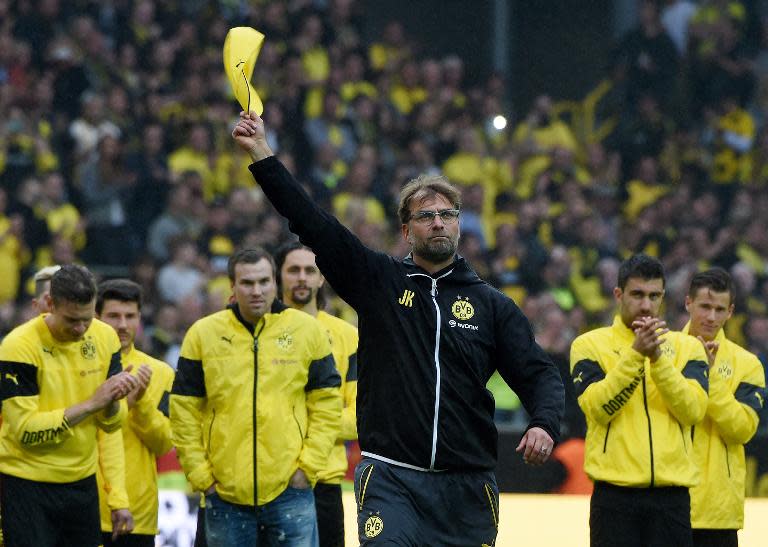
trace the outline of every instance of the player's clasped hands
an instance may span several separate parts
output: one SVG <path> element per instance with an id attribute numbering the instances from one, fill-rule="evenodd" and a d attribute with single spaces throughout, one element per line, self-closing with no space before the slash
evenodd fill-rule
<path id="1" fill-rule="evenodd" d="M 139 386 L 139 380 L 130 373 L 133 367 L 129 365 L 125 370 L 105 380 L 97 389 L 92 397 L 92 401 L 97 409 L 101 409 L 106 408 L 110 403 L 124 398 L 133 390 Z"/>
<path id="2" fill-rule="evenodd" d="M 665 341 L 664 337 L 669 331 L 666 322 L 660 319 L 652 317 L 641 317 L 632 322 L 632 329 L 635 334 L 635 340 L 632 347 L 639 353 L 649 358 L 653 361 L 657 360 L 661 353 L 661 347 Z"/>
<path id="3" fill-rule="evenodd" d="M 137 381 L 137 385 L 128 394 L 126 398 L 129 408 L 132 408 L 136 403 L 138 401 L 142 399 L 150 383 L 152 375 L 152 370 L 150 366 L 145 364 L 142 364 L 134 377 Z"/>

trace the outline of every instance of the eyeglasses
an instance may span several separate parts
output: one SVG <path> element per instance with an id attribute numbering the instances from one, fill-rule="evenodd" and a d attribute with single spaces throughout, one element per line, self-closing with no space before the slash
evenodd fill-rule
<path id="1" fill-rule="evenodd" d="M 420 224 L 425 225 L 430 225 L 434 223 L 436 217 L 439 216 L 441 220 L 444 224 L 453 224 L 458 220 L 460 213 L 460 209 L 446 209 L 438 211 L 432 211 L 426 210 L 418 211 L 411 215 L 411 219 Z"/>

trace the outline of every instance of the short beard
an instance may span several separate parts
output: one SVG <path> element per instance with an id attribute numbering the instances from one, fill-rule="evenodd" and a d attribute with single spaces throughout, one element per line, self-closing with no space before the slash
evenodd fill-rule
<path id="1" fill-rule="evenodd" d="M 446 240 L 437 242 L 430 240 L 425 241 L 413 247 L 413 254 L 420 257 L 428 262 L 435 264 L 440 264 L 454 257 L 457 250 L 457 241 L 447 236 Z"/>
<path id="2" fill-rule="evenodd" d="M 300 287 L 307 290 L 307 297 L 299 297 L 297 294 L 299 287 L 291 291 L 291 298 L 294 304 L 304 306 L 310 303 L 314 299 L 315 295 L 315 291 L 307 287 Z"/>

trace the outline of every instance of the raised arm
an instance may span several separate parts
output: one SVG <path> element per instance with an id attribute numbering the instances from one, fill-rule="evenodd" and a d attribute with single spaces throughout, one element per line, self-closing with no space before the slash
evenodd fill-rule
<path id="1" fill-rule="evenodd" d="M 318 267 L 337 293 L 354 307 L 365 302 L 365 297 L 372 278 L 377 276 L 384 262 L 390 259 L 386 256 L 369 249 L 333 216 L 318 206 L 302 187 L 275 157 L 266 140 L 264 124 L 260 117 L 251 111 L 250 116 L 242 112 L 240 121 L 234 129 L 232 135 L 237 144 L 249 154 L 254 163 L 250 167 L 253 176 L 277 211 L 288 220 L 291 231 L 299 236 L 302 243 L 310 247 L 316 255 Z"/>

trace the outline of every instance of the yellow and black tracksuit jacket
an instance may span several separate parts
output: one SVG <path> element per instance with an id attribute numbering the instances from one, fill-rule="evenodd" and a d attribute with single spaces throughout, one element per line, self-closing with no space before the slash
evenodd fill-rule
<path id="1" fill-rule="evenodd" d="M 283 492 L 294 472 L 300 467 L 314 485 L 339 434 L 342 404 L 339 388 L 341 381 L 335 367 L 327 335 L 314 317 L 276 302 L 271 312 L 264 315 L 256 325 L 249 324 L 234 306 L 199 320 L 191 327 L 184 338 L 170 401 L 173 438 L 182 467 L 193 488 L 202 492 L 216 482 L 217 494 L 227 502 L 246 505 L 265 505 Z"/>
<path id="2" fill-rule="evenodd" d="M 594 480 L 630 487 L 692 486 L 698 482 L 698 472 L 692 456 L 691 428 L 703 419 L 707 406 L 708 368 L 704 346 L 695 338 L 679 332 L 671 332 L 665 336 L 660 357 L 654 364 L 632 348 L 634 334 L 617 315 L 611 327 L 600 328 L 581 335 L 573 343 L 571 349 L 571 371 L 576 395 L 587 420 L 585 471 Z"/>
<path id="3" fill-rule="evenodd" d="M 345 441 L 357 439 L 356 416 L 357 374 L 357 355 L 358 335 L 357 328 L 345 321 L 320 310 L 315 318 L 324 327 L 328 334 L 336 367 L 342 380 L 341 387 L 343 406 L 340 432 L 328 459 L 328 464 L 318 475 L 318 482 L 339 484 L 345 475 L 348 467 Z"/>
<path id="4" fill-rule="evenodd" d="M 155 535 L 157 531 L 158 505 L 157 470 L 156 457 L 164 454 L 171 449 L 171 429 L 169 415 L 169 399 L 174 377 L 174 371 L 169 365 L 146 354 L 131 346 L 130 350 L 122 355 L 123 366 L 133 365 L 132 374 L 136 375 L 141 365 L 146 364 L 152 368 L 152 376 L 149 385 L 144 395 L 129 411 L 121 432 L 107 433 L 100 433 L 99 449 L 114 447 L 114 443 L 102 443 L 101 436 L 122 435 L 125 458 L 125 472 L 127 492 L 134 523 L 133 534 Z M 97 473 L 100 492 L 100 509 L 102 530 L 112 532 L 111 509 L 106 502 L 107 495 L 103 473 L 100 466 Z M 99 455 L 109 458 L 103 453 Z"/>
<path id="5" fill-rule="evenodd" d="M 714 366 L 710 370 L 709 401 L 705 418 L 693 431 L 694 458 L 700 470 L 702 479 L 698 486 L 691 489 L 691 519 L 693 529 L 739 529 L 743 527 L 746 471 L 744 445 L 755 435 L 764 401 L 765 378 L 762 364 L 756 356 L 726 338 L 721 329 L 716 338 L 719 345 Z M 688 332 L 689 324 L 683 331 Z"/>
<path id="6" fill-rule="evenodd" d="M 61 342 L 54 339 L 45 322 L 45 315 L 41 315 L 14 329 L 0 344 L 0 368 L 2 379 L 3 418 L 0 430 L 0 472 L 27 480 L 56 483 L 74 482 L 93 475 L 101 465 L 109 492 L 107 502 L 111 509 L 128 508 L 128 499 L 125 490 L 125 468 L 121 435 L 108 436 L 107 448 L 113 456 L 100 462 L 97 446 L 97 429 L 110 432 L 119 430 L 127 412 L 125 402 L 121 401 L 119 413 L 106 419 L 101 411 L 71 427 L 64 415 L 66 409 L 89 398 L 106 379 L 122 370 L 119 339 L 113 328 L 97 319 L 93 320 L 81 341 Z"/>

